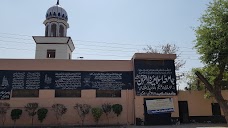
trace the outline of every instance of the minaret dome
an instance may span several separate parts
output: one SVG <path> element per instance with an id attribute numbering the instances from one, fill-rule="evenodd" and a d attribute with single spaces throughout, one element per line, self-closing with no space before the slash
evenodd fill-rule
<path id="1" fill-rule="evenodd" d="M 59 5 L 57 4 L 53 6 L 48 9 L 46 13 L 46 19 L 55 18 L 61 19 L 66 21 L 67 23 L 68 19 L 68 16 L 66 10 Z"/>
<path id="2" fill-rule="evenodd" d="M 45 29 L 45 36 L 50 37 L 66 37 L 67 35 L 67 29 L 69 28 L 69 24 L 67 23 L 68 21 L 68 15 L 65 9 L 59 5 L 59 0 L 58 0 L 56 4 L 56 5 L 53 6 L 48 9 L 46 13 L 46 20 L 44 21 Z"/>

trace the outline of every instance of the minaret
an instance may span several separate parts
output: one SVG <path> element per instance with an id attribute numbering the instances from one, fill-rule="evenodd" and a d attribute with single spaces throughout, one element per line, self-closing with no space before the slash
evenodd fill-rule
<path id="1" fill-rule="evenodd" d="M 64 8 L 62 8 L 59 4 L 59 0 L 57 0 L 57 1 L 56 5 L 53 6 L 48 9 L 46 14 L 46 18 L 44 22 L 43 23 L 45 26 L 45 36 L 33 36 L 34 39 L 36 43 L 36 52 L 35 59 L 71 59 L 72 55 L 72 51 L 73 52 L 75 48 L 72 40 L 71 37 L 67 37 L 67 30 L 69 27 L 68 21 L 68 17 L 67 13 Z"/>

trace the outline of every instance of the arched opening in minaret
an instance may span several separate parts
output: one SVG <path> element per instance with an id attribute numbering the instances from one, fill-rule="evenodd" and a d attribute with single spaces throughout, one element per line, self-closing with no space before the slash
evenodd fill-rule
<path id="1" fill-rule="evenodd" d="M 57 25 L 56 24 L 52 24 L 51 27 L 51 35 L 52 37 L 56 37 L 57 34 L 56 33 Z"/>
<path id="2" fill-rule="evenodd" d="M 45 29 L 45 35 L 47 38 L 48 34 L 48 26 L 50 25 L 47 25 Z"/>
<path id="3" fill-rule="evenodd" d="M 63 25 L 60 25 L 59 31 L 59 35 L 60 37 L 64 37 L 64 29 Z"/>

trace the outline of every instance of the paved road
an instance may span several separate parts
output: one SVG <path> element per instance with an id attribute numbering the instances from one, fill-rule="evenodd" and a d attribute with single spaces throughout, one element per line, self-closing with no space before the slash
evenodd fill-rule
<path id="1" fill-rule="evenodd" d="M 96 127 L 99 128 L 228 128 L 228 125 L 224 124 L 183 124 L 179 125 L 167 125 L 161 126 L 163 125 L 159 126 L 161 125 L 157 126 L 115 126 L 111 127 L 113 126 L 107 127 Z M 22 127 L 15 127 L 18 128 L 80 128 L 78 127 L 74 127 L 70 126 L 66 127 L 62 126 L 63 127 L 41 127 L 37 126 L 31 127 L 24 127 L 20 126 Z M 0 128 L 14 128 L 12 127 L 4 127 L 0 126 Z M 82 127 L 85 128 L 97 128 L 95 127 Z"/>
<path id="2" fill-rule="evenodd" d="M 179 125 L 167 125 L 151 126 L 129 126 L 113 127 L 108 127 L 111 128 L 228 128 L 228 125 L 224 124 L 183 124 Z"/>
<path id="3" fill-rule="evenodd" d="M 180 125 L 171 125 L 157 126 L 129 126 L 125 128 L 228 128 L 228 125 L 224 124 L 182 124 Z"/>

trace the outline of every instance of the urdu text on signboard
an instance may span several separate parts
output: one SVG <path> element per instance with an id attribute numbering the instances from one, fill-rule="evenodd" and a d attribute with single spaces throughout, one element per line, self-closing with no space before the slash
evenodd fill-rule
<path id="1" fill-rule="evenodd" d="M 174 60 L 134 60 L 135 71 L 134 76 L 135 74 L 135 85 L 136 95 L 141 96 L 162 96 L 162 95 L 166 96 L 175 95 L 177 94 L 176 85 L 176 78 L 175 71 Z"/>

